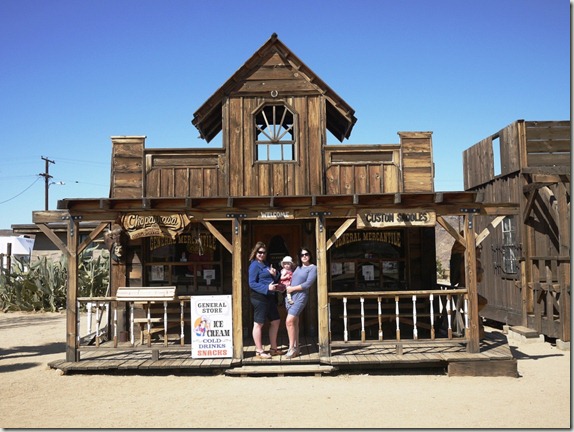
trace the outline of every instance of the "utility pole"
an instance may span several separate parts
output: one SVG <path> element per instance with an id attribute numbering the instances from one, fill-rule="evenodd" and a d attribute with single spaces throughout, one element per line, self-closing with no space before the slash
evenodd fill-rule
<path id="1" fill-rule="evenodd" d="M 49 190 L 50 180 L 52 177 L 49 173 L 49 165 L 50 163 L 55 164 L 55 161 L 50 160 L 46 157 L 41 157 L 45 162 L 45 171 L 44 173 L 40 173 L 39 175 L 45 178 L 45 210 L 47 211 L 49 206 L 48 201 L 49 203 Z"/>

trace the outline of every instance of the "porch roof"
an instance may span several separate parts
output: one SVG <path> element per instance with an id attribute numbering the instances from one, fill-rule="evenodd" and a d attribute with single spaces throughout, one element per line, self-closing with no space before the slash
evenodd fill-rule
<path id="1" fill-rule="evenodd" d="M 197 219 L 226 219 L 235 217 L 252 218 L 258 217 L 262 211 L 290 211 L 290 217 L 305 219 L 315 217 L 317 213 L 322 212 L 328 217 L 355 217 L 358 211 L 367 209 L 404 210 L 420 209 L 435 211 L 437 215 L 461 215 L 472 213 L 487 215 L 509 215 L 518 213 L 517 204 L 485 203 L 480 192 L 455 192 L 409 193 L 358 194 L 352 195 L 320 195 L 233 197 L 221 197 L 125 198 L 77 198 L 60 200 L 57 205 L 58 211 L 33 211 L 33 223 L 63 222 L 65 215 L 79 216 L 81 220 L 114 221 L 122 213 L 186 213 L 192 215 Z"/>

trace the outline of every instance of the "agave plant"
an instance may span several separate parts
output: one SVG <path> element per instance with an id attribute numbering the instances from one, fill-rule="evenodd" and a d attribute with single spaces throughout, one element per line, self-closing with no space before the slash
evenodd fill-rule
<path id="1" fill-rule="evenodd" d="M 12 270 L 0 269 L 0 310 L 5 311 L 15 310 L 36 311 L 57 311 L 65 308 L 66 302 L 68 270 L 66 257 L 62 256 L 59 260 L 54 260 L 43 257 L 33 263 L 28 267 L 26 261 L 16 258 L 12 262 Z M 78 296 L 102 296 L 106 294 L 109 284 L 109 254 L 106 250 L 99 254 L 95 253 L 97 247 L 88 248 L 81 254 L 78 265 Z"/>
<path id="2" fill-rule="evenodd" d="M 85 249 L 81 256 L 78 265 L 78 288 L 79 296 L 92 297 L 105 296 L 109 286 L 109 252 L 106 250 L 102 250 L 95 247 Z"/>

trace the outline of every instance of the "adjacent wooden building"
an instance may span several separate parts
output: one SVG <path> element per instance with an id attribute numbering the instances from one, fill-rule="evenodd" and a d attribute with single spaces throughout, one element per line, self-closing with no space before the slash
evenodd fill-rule
<path id="1" fill-rule="evenodd" d="M 523 326 L 545 335 L 569 343 L 571 323 L 571 251 L 570 247 L 571 231 L 570 195 L 571 157 L 571 121 L 532 121 L 518 120 L 472 146 L 464 151 L 464 189 L 484 194 L 484 200 L 493 203 L 517 203 L 520 209 L 519 215 L 497 217 L 490 235 L 482 243 L 481 252 L 485 278 L 478 286 L 479 293 L 488 299 L 488 304 L 481 313 L 486 317 L 510 325 Z M 488 219 L 477 217 L 477 230 L 492 222 Z"/>
<path id="2" fill-rule="evenodd" d="M 68 242 L 59 246 L 69 255 L 71 266 L 87 243 L 108 228 L 118 247 L 112 263 L 112 297 L 106 299 L 118 313 L 109 329 L 116 351 L 126 345 L 117 335 L 129 330 L 138 303 L 117 294 L 126 287 L 176 287 L 176 296 L 168 301 L 183 311 L 171 321 L 167 308 L 154 322 L 164 340 L 153 341 L 150 327 L 141 326 L 149 341 L 140 348 L 157 352 L 175 346 L 189 350 L 191 325 L 188 321 L 190 300 L 199 296 L 230 295 L 233 312 L 233 348 L 228 365 L 242 366 L 254 361 L 251 336 L 252 314 L 247 280 L 248 256 L 257 240 L 267 243 L 270 261 L 276 266 L 285 255 L 295 256 L 302 245 L 313 251 L 319 269 L 317 282 L 302 318 L 302 332 L 309 341 L 308 352 L 296 361 L 326 365 L 383 365 L 461 362 L 490 359 L 481 349 L 478 332 L 475 249 L 478 235 L 473 221 L 479 214 L 487 219 L 518 214 L 518 206 L 511 202 L 490 204 L 481 191 L 435 192 L 432 132 L 398 132 L 398 143 L 371 145 L 327 144 L 329 133 L 341 142 L 350 137 L 356 119 L 354 110 L 274 35 L 194 113 L 193 123 L 207 143 L 221 133 L 222 147 L 146 149 L 144 136 L 113 136 L 110 197 L 61 200 L 55 212 L 34 212 L 34 222 L 49 236 L 51 222 L 67 220 Z M 438 222 L 466 248 L 467 287 L 437 286 L 434 227 Z M 89 299 L 78 299 L 76 274 L 69 272 L 67 365 L 80 361 L 80 351 L 94 348 L 82 345 L 78 332 L 78 307 Z M 76 234 L 79 221 L 100 221 L 90 237 L 79 245 Z M 450 226 L 442 216 L 459 215 L 465 220 L 463 233 Z M 391 348 L 393 355 L 383 355 L 381 350 L 350 357 L 349 349 L 373 349 Z M 508 350 L 499 359 L 515 375 L 516 366 Z M 186 358 L 176 364 L 207 368 L 208 363 Z M 412 347 L 428 346 L 426 355 L 416 354 Z M 480 238 L 488 235 L 489 223 Z M 273 362 L 289 361 L 274 357 Z M 138 363 L 123 363 L 123 368 Z"/>

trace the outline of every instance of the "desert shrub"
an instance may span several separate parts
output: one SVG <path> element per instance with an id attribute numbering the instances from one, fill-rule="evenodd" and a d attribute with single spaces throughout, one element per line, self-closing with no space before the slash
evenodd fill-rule
<path id="1" fill-rule="evenodd" d="M 0 311 L 50 311 L 55 312 L 66 307 L 67 281 L 68 274 L 66 257 L 62 255 L 59 260 L 54 260 L 43 257 L 28 265 L 24 261 L 17 258 L 13 259 L 11 272 L 5 269 L 0 269 Z M 109 254 L 106 250 L 99 254 L 93 254 L 97 247 L 88 248 L 81 254 L 78 265 L 78 296 L 102 296 L 107 293 L 109 282 Z"/>

